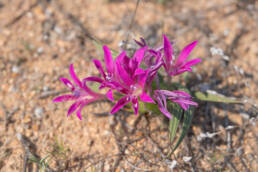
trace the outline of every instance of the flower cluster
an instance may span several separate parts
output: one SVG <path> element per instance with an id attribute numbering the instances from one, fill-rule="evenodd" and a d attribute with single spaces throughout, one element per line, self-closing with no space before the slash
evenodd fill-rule
<path id="1" fill-rule="evenodd" d="M 163 35 L 163 45 L 155 49 L 149 48 L 144 39 L 135 42 L 141 47 L 134 53 L 132 58 L 127 56 L 126 51 L 122 51 L 116 58 L 113 58 L 111 52 L 107 46 L 103 46 L 105 67 L 104 68 L 99 60 L 95 59 L 93 61 L 100 74 L 100 77 L 88 77 L 81 80 L 80 81 L 74 72 L 73 65 L 70 66 L 70 75 L 75 84 L 65 78 L 59 78 L 72 92 L 72 94 L 60 96 L 54 99 L 53 102 L 68 101 L 74 101 L 68 111 L 68 116 L 73 112 L 77 110 L 77 115 L 80 120 L 81 118 L 81 111 L 84 106 L 95 101 L 107 99 L 116 103 L 111 110 L 111 114 L 115 113 L 126 105 L 130 103 L 135 114 L 139 114 L 139 102 L 150 103 L 157 104 L 160 111 L 169 118 L 171 118 L 171 114 L 167 111 L 167 99 L 180 105 L 185 111 L 191 106 L 197 106 L 197 103 L 192 101 L 189 94 L 180 90 L 160 90 L 159 83 L 158 71 L 163 67 L 170 78 L 188 71 L 192 71 L 191 66 L 201 62 L 201 59 L 197 59 L 186 61 L 190 53 L 196 45 L 198 41 L 195 41 L 184 48 L 179 55 L 178 58 L 175 58 L 172 45 L 165 35 Z M 95 82 L 100 84 L 99 90 L 108 90 L 104 94 L 94 91 L 87 86 L 87 82 Z M 114 93 L 119 93 L 120 96 L 117 100 L 113 98 Z M 151 86 L 153 82 L 157 83 L 155 89 Z"/>

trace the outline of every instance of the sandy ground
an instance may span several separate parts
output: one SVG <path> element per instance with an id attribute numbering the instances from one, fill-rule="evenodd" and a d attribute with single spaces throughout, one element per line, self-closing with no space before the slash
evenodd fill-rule
<path id="1" fill-rule="evenodd" d="M 0 116 L 0 171 L 36 171 L 37 166 L 26 159 L 33 155 L 40 159 L 50 154 L 47 171 L 164 171 L 233 171 L 258 171 L 258 134 L 257 115 L 258 93 L 257 89 L 258 81 L 257 69 L 258 59 L 258 3 L 252 0 L 220 0 L 212 1 L 200 0 L 184 1 L 174 0 L 162 5 L 154 0 L 141 0 L 135 18 L 133 28 L 129 27 L 137 1 L 78 0 L 71 1 L 67 0 L 58 1 L 50 0 L 1 0 L 0 5 Z M 232 105 L 208 103 L 202 102 L 195 112 L 192 126 L 187 136 L 175 154 L 168 158 L 162 156 L 169 151 L 167 127 L 167 122 L 163 117 L 147 114 L 137 117 L 131 114 L 121 113 L 111 117 L 106 112 L 110 111 L 111 105 L 105 102 L 87 106 L 83 111 L 83 120 L 79 121 L 74 114 L 67 119 L 66 112 L 70 103 L 52 103 L 52 99 L 66 91 L 59 78 L 69 76 L 69 64 L 74 63 L 76 72 L 80 78 L 98 74 L 92 63 L 92 58 L 102 59 L 102 55 L 93 44 L 92 38 L 100 40 L 107 45 L 119 51 L 119 43 L 126 38 L 129 32 L 129 44 L 133 47 L 133 40 L 143 36 L 151 46 L 159 45 L 162 41 L 162 33 L 166 34 L 170 39 L 176 42 L 176 47 L 179 51 L 188 43 L 194 40 L 199 40 L 198 46 L 190 56 L 203 58 L 203 63 L 197 66 L 189 77 L 187 85 L 194 90 L 207 89 L 214 90 L 221 94 L 244 100 L 244 104 Z M 204 133 L 217 133 L 211 138 L 200 138 Z"/>

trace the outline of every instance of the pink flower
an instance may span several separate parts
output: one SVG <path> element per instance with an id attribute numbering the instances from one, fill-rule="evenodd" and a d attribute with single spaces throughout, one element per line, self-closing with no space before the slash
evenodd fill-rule
<path id="1" fill-rule="evenodd" d="M 136 51 L 133 57 L 134 58 L 131 58 L 127 57 L 125 52 L 123 52 L 117 57 L 116 62 L 116 66 L 118 78 L 117 82 L 118 84 L 116 90 L 125 95 L 125 96 L 121 98 L 111 110 L 111 114 L 113 114 L 123 107 L 125 105 L 131 102 L 134 110 L 135 114 L 138 114 L 139 108 L 139 99 L 144 102 L 155 103 L 152 99 L 147 93 L 145 89 L 146 80 L 148 76 L 149 70 L 144 70 L 140 68 L 140 64 L 144 56 L 144 53 L 147 47 L 143 47 Z"/>
<path id="2" fill-rule="evenodd" d="M 75 85 L 69 80 L 65 78 L 60 78 L 60 79 L 72 92 L 72 94 L 64 95 L 57 97 L 52 101 L 54 102 L 73 101 L 75 101 L 70 107 L 68 111 L 67 116 L 70 116 L 73 112 L 77 110 L 76 115 L 77 113 L 77 117 L 81 120 L 81 111 L 84 106 L 95 101 L 104 99 L 105 97 L 104 95 L 94 92 L 84 84 L 80 81 L 74 72 L 73 66 L 71 63 L 70 68 L 70 75 L 75 84 Z"/>
<path id="3" fill-rule="evenodd" d="M 192 71 L 191 66 L 201 62 L 203 60 L 199 59 L 195 59 L 188 61 L 187 60 L 188 57 L 191 52 L 196 45 L 198 41 L 195 41 L 188 45 L 182 50 L 177 59 L 174 59 L 173 54 L 173 50 L 172 46 L 170 42 L 165 35 L 163 35 L 164 41 L 164 66 L 167 73 L 171 76 L 173 76 L 178 75 L 187 71 L 193 72 Z"/>
<path id="4" fill-rule="evenodd" d="M 166 99 L 170 99 L 169 100 L 178 104 L 185 110 L 188 110 L 191 104 L 193 106 L 198 106 L 198 104 L 197 103 L 192 101 L 191 98 L 191 97 L 188 93 L 178 90 L 173 91 L 163 90 L 155 90 L 154 92 L 154 96 L 157 102 L 158 102 L 158 106 L 160 110 L 163 114 L 169 118 L 171 118 L 171 114 L 168 112 L 167 108 L 167 104 Z"/>

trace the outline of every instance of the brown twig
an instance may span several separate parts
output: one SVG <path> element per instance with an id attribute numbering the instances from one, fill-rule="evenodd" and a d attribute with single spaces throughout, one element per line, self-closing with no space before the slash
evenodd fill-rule
<path id="1" fill-rule="evenodd" d="M 31 5 L 30 6 L 27 10 L 23 11 L 20 15 L 17 16 L 5 25 L 5 27 L 9 27 L 17 22 L 21 19 L 22 19 L 22 16 L 23 18 L 26 14 L 27 13 L 37 6 L 41 1 L 42 0 L 37 0 L 36 2 Z"/>
<path id="2" fill-rule="evenodd" d="M 136 14 L 140 1 L 141 0 L 137 0 L 135 9 L 134 10 L 130 23 L 127 31 L 126 38 L 124 42 L 123 47 L 125 49 L 127 49 L 127 47 L 126 47 L 128 42 L 129 36 L 130 33 L 134 23 Z"/>

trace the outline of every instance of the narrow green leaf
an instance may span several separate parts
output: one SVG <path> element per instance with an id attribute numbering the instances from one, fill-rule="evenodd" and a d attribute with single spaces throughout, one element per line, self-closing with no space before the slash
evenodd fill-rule
<path id="1" fill-rule="evenodd" d="M 29 162 L 33 162 L 37 163 L 41 162 L 34 156 L 32 154 L 29 158 Z"/>
<path id="2" fill-rule="evenodd" d="M 44 163 L 46 159 L 51 155 L 48 154 L 40 160 L 40 163 Z"/>
<path id="3" fill-rule="evenodd" d="M 171 144 L 172 144 L 176 134 L 179 124 L 183 111 L 181 107 L 179 105 L 175 104 L 174 103 L 173 108 L 170 112 L 171 112 L 173 116 L 171 120 L 170 118 L 169 125 L 169 135 Z"/>
<path id="4" fill-rule="evenodd" d="M 150 103 L 146 103 L 139 101 L 139 114 L 144 113 L 148 111 L 154 112 L 156 114 L 160 114 L 161 112 L 159 110 L 157 105 L 155 104 Z M 131 102 L 129 103 L 126 105 L 125 105 L 123 109 L 129 112 L 134 113 L 134 110 L 133 110 Z"/>
<path id="5" fill-rule="evenodd" d="M 184 112 L 184 118 L 183 122 L 182 131 L 180 136 L 174 148 L 173 149 L 173 153 L 176 150 L 182 141 L 185 135 L 186 135 L 189 128 L 190 127 L 193 115 L 193 108 L 189 108 L 189 110 L 185 111 Z"/>
<path id="6" fill-rule="evenodd" d="M 216 102 L 223 103 L 242 103 L 242 101 L 232 98 L 226 97 L 220 94 L 214 93 L 204 93 L 197 91 L 199 92 L 195 92 L 194 94 L 196 98 L 202 101 Z"/>
<path id="7" fill-rule="evenodd" d="M 182 141 L 185 135 L 186 135 L 189 128 L 191 124 L 193 113 L 193 108 L 188 109 L 190 110 L 184 111 L 184 117 L 182 129 L 180 136 L 177 141 L 175 145 L 171 151 L 168 155 L 168 157 L 170 157 L 172 153 L 176 150 Z"/>

